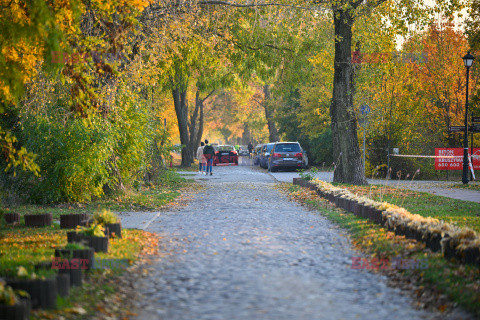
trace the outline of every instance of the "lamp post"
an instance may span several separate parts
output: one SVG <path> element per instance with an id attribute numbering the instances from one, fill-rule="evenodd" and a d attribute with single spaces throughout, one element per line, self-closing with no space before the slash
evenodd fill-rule
<path id="1" fill-rule="evenodd" d="M 463 168 L 462 176 L 462 180 L 463 184 L 467 184 L 469 180 L 468 177 L 468 120 L 468 98 L 469 76 L 469 70 L 472 65 L 475 57 L 468 52 L 463 58 L 466 69 L 466 97 L 465 112 L 464 145 Z"/>

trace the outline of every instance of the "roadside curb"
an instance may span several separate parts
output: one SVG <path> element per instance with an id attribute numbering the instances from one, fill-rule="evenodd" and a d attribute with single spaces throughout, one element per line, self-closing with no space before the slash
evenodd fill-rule
<path id="1" fill-rule="evenodd" d="M 275 181 L 275 182 L 279 183 L 277 182 L 282 182 L 276 178 L 271 172 L 267 171 L 267 174 L 272 177 Z"/>

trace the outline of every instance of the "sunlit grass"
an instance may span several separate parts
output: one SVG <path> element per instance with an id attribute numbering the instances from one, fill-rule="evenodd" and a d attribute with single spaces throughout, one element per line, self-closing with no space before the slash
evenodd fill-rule
<path id="1" fill-rule="evenodd" d="M 24 266 L 30 271 L 34 271 L 34 265 L 40 262 L 50 260 L 54 255 L 55 248 L 63 246 L 67 243 L 66 230 L 60 230 L 58 226 L 54 226 L 39 228 L 30 228 L 19 226 L 11 226 L 0 229 L 0 275 L 15 275 L 17 266 Z"/>
<path id="2" fill-rule="evenodd" d="M 71 230 L 60 229 L 56 226 L 40 228 L 31 228 L 25 227 L 20 226 L 10 226 L 0 229 L 0 275 L 14 275 L 18 266 L 24 266 L 27 270 L 34 271 L 35 264 L 53 259 L 56 248 L 61 248 L 67 244 L 67 237 L 66 233 Z M 96 257 L 100 259 L 127 259 L 130 261 L 135 261 L 141 251 L 153 238 L 147 236 L 149 234 L 141 230 L 132 230 L 126 229 L 122 231 L 122 238 L 114 239 L 110 239 L 108 253 L 95 253 Z"/>
<path id="3" fill-rule="evenodd" d="M 457 188 L 469 190 L 480 191 L 480 181 L 471 181 L 467 184 L 459 183 L 452 184 L 447 187 L 456 188 Z"/>
<path id="4" fill-rule="evenodd" d="M 360 195 L 364 195 L 378 201 L 383 201 L 403 207 L 414 214 L 418 214 L 425 217 L 429 216 L 443 220 L 446 222 L 453 223 L 461 227 L 469 227 L 480 232 L 480 203 L 468 201 L 459 200 L 441 196 L 437 196 L 429 193 L 393 188 L 380 185 L 362 186 L 355 186 L 343 184 L 341 185 L 352 192 Z"/>
<path id="5" fill-rule="evenodd" d="M 159 179 L 155 185 L 145 185 L 136 190 L 128 190 L 121 194 L 112 195 L 86 203 L 68 203 L 53 205 L 28 205 L 8 206 L 4 209 L 13 212 L 21 213 L 21 223 L 23 223 L 23 215 L 33 213 L 51 213 L 54 220 L 59 220 L 61 214 L 82 213 L 91 213 L 101 208 L 107 208 L 114 211 L 156 211 L 172 201 L 180 195 L 180 189 L 190 183 L 188 180 L 175 173 L 171 173 Z"/>

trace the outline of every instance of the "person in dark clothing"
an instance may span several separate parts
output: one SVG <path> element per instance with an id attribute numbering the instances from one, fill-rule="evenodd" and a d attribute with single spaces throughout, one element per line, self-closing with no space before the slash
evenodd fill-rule
<path id="1" fill-rule="evenodd" d="M 210 171 L 210 175 L 212 175 L 213 163 L 213 159 L 215 155 L 215 150 L 211 144 L 210 145 L 207 139 L 205 141 L 205 146 L 203 150 L 203 153 L 207 161 L 206 172 L 207 176 Z"/>
<path id="2" fill-rule="evenodd" d="M 252 143 L 251 141 L 248 145 L 249 158 L 251 159 L 252 157 L 253 148 L 254 148 Z"/>

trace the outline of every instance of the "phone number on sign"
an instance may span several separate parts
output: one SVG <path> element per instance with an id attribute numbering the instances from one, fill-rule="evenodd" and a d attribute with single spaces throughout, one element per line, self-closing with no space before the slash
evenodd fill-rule
<path id="1" fill-rule="evenodd" d="M 460 167 L 464 164 L 462 162 L 458 162 L 452 163 L 450 162 L 444 163 L 441 162 L 436 165 L 439 167 Z"/>

